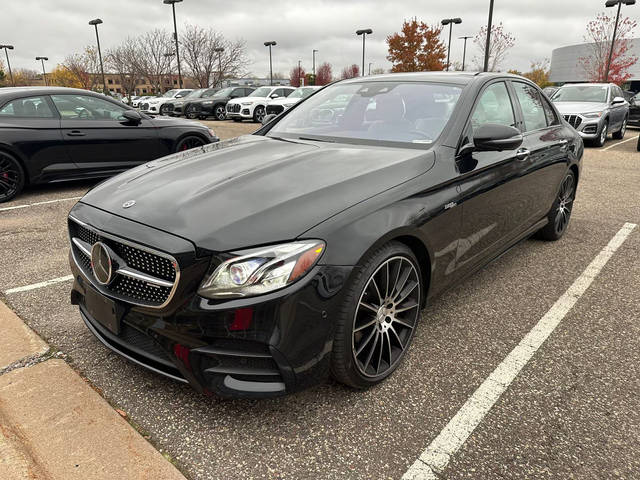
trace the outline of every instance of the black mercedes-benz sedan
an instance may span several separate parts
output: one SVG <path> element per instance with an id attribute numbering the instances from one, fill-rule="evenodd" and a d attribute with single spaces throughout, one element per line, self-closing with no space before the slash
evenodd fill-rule
<path id="1" fill-rule="evenodd" d="M 18 195 L 25 185 L 88 178 L 106 177 L 168 154 L 218 141 L 213 131 L 196 122 L 166 118 L 151 118 L 114 99 L 86 90 L 57 87 L 19 87 L 0 89 L 0 202 L 7 201 Z"/>
<path id="2" fill-rule="evenodd" d="M 330 375 L 348 385 L 362 389 L 382 381 L 397 368 L 411 344 L 423 307 L 438 294 L 532 234 L 547 240 L 559 240 L 567 230 L 580 174 L 583 141 L 534 84 L 517 75 L 442 73 L 390 74 L 346 80 L 329 86 L 288 110 L 254 134 L 150 162 L 107 181 L 90 191 L 71 211 L 68 220 L 74 281 L 71 296 L 88 328 L 105 345 L 134 362 L 207 393 L 228 396 L 266 396 L 290 393 L 322 381 Z"/>

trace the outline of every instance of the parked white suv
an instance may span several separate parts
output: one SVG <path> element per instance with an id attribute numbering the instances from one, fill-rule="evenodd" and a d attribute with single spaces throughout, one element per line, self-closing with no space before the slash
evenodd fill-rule
<path id="1" fill-rule="evenodd" d="M 294 87 L 272 86 L 265 86 L 255 89 L 249 96 L 234 99 L 229 101 L 226 106 L 226 113 L 227 117 L 235 121 L 250 120 L 260 123 L 266 115 L 266 106 L 268 101 L 274 99 L 288 97 L 295 89 Z"/>
<path id="2" fill-rule="evenodd" d="M 304 86 L 298 88 L 287 97 L 281 97 L 268 100 L 266 107 L 266 115 L 274 114 L 277 115 L 290 108 L 300 101 L 306 98 L 323 87 L 321 86 Z"/>
<path id="3" fill-rule="evenodd" d="M 176 98 L 180 98 L 184 97 L 190 93 L 194 89 L 173 89 L 168 91 L 163 95 L 159 97 L 152 97 L 145 100 L 139 103 L 139 109 L 145 113 L 156 114 L 160 112 L 161 108 L 166 101 Z"/>

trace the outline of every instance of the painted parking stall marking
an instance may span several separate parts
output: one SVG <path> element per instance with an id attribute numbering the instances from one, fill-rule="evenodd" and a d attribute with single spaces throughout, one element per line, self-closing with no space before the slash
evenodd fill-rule
<path id="1" fill-rule="evenodd" d="M 73 280 L 73 275 L 67 275 L 69 276 L 64 276 L 33 284 L 9 289 L 4 292 L 6 294 L 11 294 L 23 292 L 42 288 L 46 287 L 60 283 L 69 281 Z"/>
<path id="2" fill-rule="evenodd" d="M 1 207 L 0 212 L 5 211 L 28 208 L 35 206 L 50 204 L 81 199 L 83 197 L 69 197 L 65 198 L 59 199 L 37 202 L 31 204 L 21 205 L 6 207 Z"/>
<path id="3" fill-rule="evenodd" d="M 637 140 L 639 136 L 635 136 L 615 143 L 603 149 L 602 150 L 602 151 L 606 151 L 613 148 L 617 146 L 628 142 L 633 140 Z"/>
<path id="4" fill-rule="evenodd" d="M 520 372 L 586 291 L 613 255 L 638 225 L 631 223 L 626 223 L 600 252 L 568 289 L 472 395 L 403 476 L 403 480 L 434 480 L 444 471 L 453 455 L 459 450 Z"/>

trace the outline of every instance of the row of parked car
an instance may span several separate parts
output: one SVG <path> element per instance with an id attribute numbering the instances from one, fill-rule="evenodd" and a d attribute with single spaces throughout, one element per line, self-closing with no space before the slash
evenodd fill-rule
<path id="1" fill-rule="evenodd" d="M 184 116 L 191 119 L 203 119 L 212 118 L 216 120 L 223 120 L 230 119 L 239 122 L 245 120 L 260 122 L 269 114 L 279 114 L 296 103 L 305 98 L 321 87 L 315 86 L 307 86 L 298 88 L 285 86 L 264 86 L 256 88 L 245 86 L 236 86 L 221 89 L 215 88 L 191 89 L 173 89 L 160 96 L 132 97 L 132 106 L 145 113 L 175 116 Z"/>

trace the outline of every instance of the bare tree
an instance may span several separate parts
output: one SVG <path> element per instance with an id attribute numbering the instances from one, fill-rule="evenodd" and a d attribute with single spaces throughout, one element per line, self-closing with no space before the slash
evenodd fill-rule
<path id="1" fill-rule="evenodd" d="M 515 37 L 510 33 L 504 30 L 504 25 L 501 23 L 497 25 L 492 25 L 491 32 L 491 39 L 489 47 L 489 62 L 488 71 L 492 72 L 497 71 L 504 60 L 508 52 L 515 44 Z M 474 58 L 474 62 L 479 71 L 483 71 L 484 65 L 485 47 L 486 43 L 487 27 L 483 26 L 473 40 L 480 52 L 480 56 Z"/>
<path id="2" fill-rule="evenodd" d="M 122 44 L 107 51 L 106 58 L 106 63 L 109 70 L 119 76 L 121 86 L 129 99 L 134 92 L 140 75 L 138 68 L 138 59 L 139 53 L 137 47 L 138 45 L 135 39 L 128 37 Z"/>
<path id="3" fill-rule="evenodd" d="M 227 41 L 223 35 L 210 28 L 206 29 L 195 25 L 186 25 L 181 36 L 181 49 L 187 72 L 195 81 L 200 88 L 206 88 L 210 86 L 220 84 L 224 77 L 240 76 L 247 65 L 245 42 L 241 40 L 234 42 Z"/>
<path id="4" fill-rule="evenodd" d="M 169 73 L 171 62 L 171 57 L 165 55 L 168 53 L 173 53 L 173 44 L 171 36 L 166 30 L 159 29 L 155 29 L 144 34 L 137 38 L 136 57 L 136 70 L 149 81 L 156 92 L 161 92 L 161 84 L 163 77 Z"/>
<path id="5" fill-rule="evenodd" d="M 99 59 L 97 49 L 92 46 L 86 46 L 84 52 L 68 55 L 62 64 L 77 80 L 83 89 L 91 90 L 95 90 L 100 80 L 98 75 L 99 69 Z"/>

